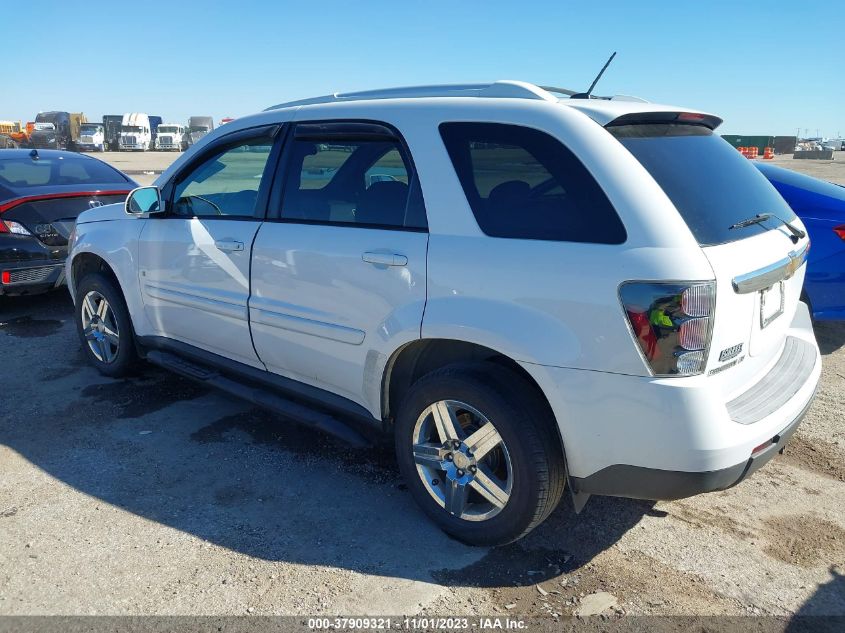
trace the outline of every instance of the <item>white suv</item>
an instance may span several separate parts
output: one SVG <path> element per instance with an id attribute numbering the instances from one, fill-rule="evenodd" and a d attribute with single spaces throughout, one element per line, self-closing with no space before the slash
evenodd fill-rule
<path id="1" fill-rule="evenodd" d="M 280 105 L 215 130 L 174 163 L 153 186 L 134 190 L 125 203 L 86 211 L 78 220 L 66 269 L 80 335 L 89 359 L 107 376 L 123 375 L 138 356 L 355 443 L 362 443 L 369 427 L 394 434 L 399 467 L 415 500 L 445 531 L 470 544 L 500 544 L 519 538 L 550 515 L 568 484 L 577 511 L 591 494 L 668 500 L 733 486 L 781 450 L 812 401 L 822 366 L 806 306 L 799 301 L 809 243 L 799 220 L 761 174 L 713 131 L 721 120 L 708 114 L 632 100 L 560 97 L 560 91 L 504 80 L 484 85 L 436 86 L 336 95 Z"/>

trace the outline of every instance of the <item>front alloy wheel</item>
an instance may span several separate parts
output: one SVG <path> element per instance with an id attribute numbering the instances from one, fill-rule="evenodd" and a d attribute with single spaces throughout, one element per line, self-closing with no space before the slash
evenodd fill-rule
<path id="1" fill-rule="evenodd" d="M 417 472 L 425 488 L 435 501 L 451 515 L 467 521 L 483 521 L 498 515 L 508 503 L 513 485 L 513 469 L 507 448 L 495 425 L 481 413 L 466 403 L 454 400 L 441 400 L 427 407 L 418 418 L 413 433 L 413 454 Z"/>
<path id="2" fill-rule="evenodd" d="M 76 300 L 75 318 L 77 331 L 85 354 L 97 370 L 104 375 L 112 377 L 121 377 L 131 374 L 137 359 L 132 323 L 122 292 L 113 278 L 99 272 L 86 274 L 78 283 L 75 290 Z"/>
<path id="3" fill-rule="evenodd" d="M 118 354 L 120 345 L 119 328 L 115 315 L 107 299 L 99 291 L 91 290 L 83 298 L 80 309 L 84 337 L 92 353 L 101 363 L 113 363 Z"/>

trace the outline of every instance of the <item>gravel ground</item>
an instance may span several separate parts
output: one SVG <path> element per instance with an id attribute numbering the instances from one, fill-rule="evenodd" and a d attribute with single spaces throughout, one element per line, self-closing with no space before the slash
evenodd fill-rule
<path id="1" fill-rule="evenodd" d="M 494 550 L 461 546 L 430 525 L 405 491 L 388 447 L 357 451 L 149 366 L 129 381 L 104 379 L 85 364 L 73 327 L 71 305 L 64 291 L 31 298 L 0 298 L 0 385 L 0 614 L 522 614 L 547 618 L 608 608 L 607 613 L 648 614 L 845 614 L 845 324 L 819 324 L 815 330 L 825 359 L 819 396 L 784 454 L 734 489 L 679 501 L 657 503 L 594 497 L 580 516 L 574 516 L 568 499 L 539 529 L 517 544 Z M 789 161 L 829 171 L 829 178 L 845 182 L 845 162 Z M 176 155 L 106 154 L 106 160 L 127 159 L 147 169 L 146 158 Z"/>

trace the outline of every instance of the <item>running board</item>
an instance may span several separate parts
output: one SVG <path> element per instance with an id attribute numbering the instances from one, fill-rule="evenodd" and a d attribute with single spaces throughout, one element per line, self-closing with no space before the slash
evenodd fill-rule
<path id="1" fill-rule="evenodd" d="M 360 448 L 372 445 L 364 436 L 337 418 L 287 398 L 265 387 L 253 385 L 222 374 L 218 371 L 186 360 L 174 354 L 158 350 L 150 350 L 145 357 L 148 361 L 163 368 L 195 381 L 203 383 L 281 415 L 295 422 L 324 432 L 334 436 L 352 446 Z"/>

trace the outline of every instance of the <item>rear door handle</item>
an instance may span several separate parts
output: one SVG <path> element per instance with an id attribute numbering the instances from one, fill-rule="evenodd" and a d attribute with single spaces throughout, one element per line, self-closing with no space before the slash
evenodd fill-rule
<path id="1" fill-rule="evenodd" d="M 365 252 L 362 256 L 363 261 L 374 264 L 389 266 L 403 266 L 407 265 L 408 261 L 406 256 L 392 253 L 370 252 Z"/>
<path id="2" fill-rule="evenodd" d="M 220 240 L 215 240 L 215 247 L 222 251 L 244 251 L 244 246 L 243 242 L 230 239 L 224 239 Z"/>

